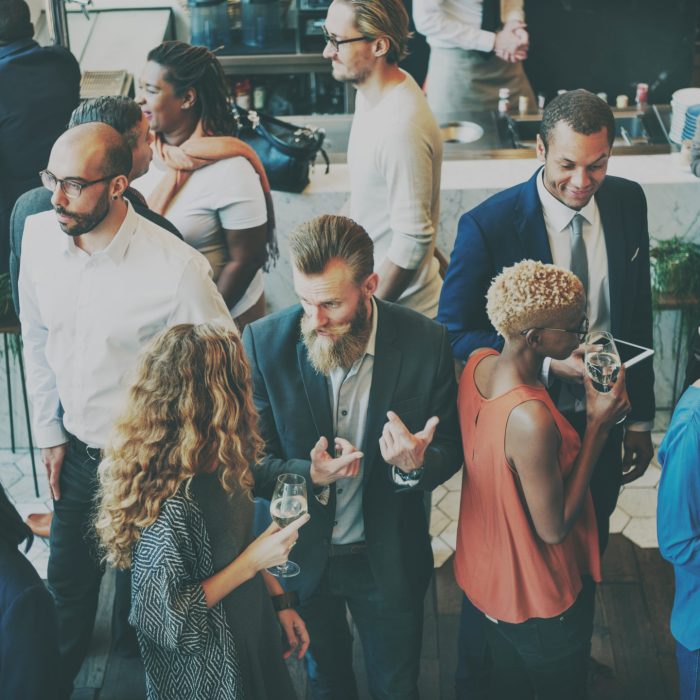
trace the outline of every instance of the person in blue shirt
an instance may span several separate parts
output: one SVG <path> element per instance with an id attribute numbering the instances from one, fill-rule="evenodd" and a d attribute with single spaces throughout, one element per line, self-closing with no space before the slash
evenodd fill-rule
<path id="1" fill-rule="evenodd" d="M 51 596 L 33 566 L 18 549 L 18 545 L 26 541 L 25 552 L 31 546 L 33 535 L 29 528 L 22 520 L 0 484 L 0 698 L 29 700 L 64 699 L 56 691 L 56 681 L 58 665 L 58 643 L 55 611 Z"/>
<path id="2" fill-rule="evenodd" d="M 676 588 L 670 626 L 677 645 L 676 650 L 680 681 L 680 700 L 700 700 L 700 368 L 696 367 L 692 382 L 677 404 L 669 427 L 658 453 L 658 460 L 663 468 L 659 488 L 657 522 L 659 546 L 662 556 L 674 565 Z"/>

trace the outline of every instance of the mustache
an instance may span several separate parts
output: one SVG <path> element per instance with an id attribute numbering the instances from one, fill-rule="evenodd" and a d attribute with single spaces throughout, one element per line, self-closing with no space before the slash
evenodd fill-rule
<path id="1" fill-rule="evenodd" d="M 74 215 L 69 212 L 63 207 L 59 205 L 54 207 L 54 211 L 57 215 L 58 214 L 72 218 L 75 218 Z"/>

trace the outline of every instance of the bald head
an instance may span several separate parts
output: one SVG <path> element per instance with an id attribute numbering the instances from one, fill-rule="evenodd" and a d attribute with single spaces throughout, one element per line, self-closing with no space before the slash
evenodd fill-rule
<path id="1" fill-rule="evenodd" d="M 75 172 L 73 176 L 88 179 L 121 175 L 128 177 L 132 166 L 132 156 L 131 149 L 123 136 L 114 128 L 104 123 L 94 122 L 76 126 L 63 133 L 56 141 L 51 152 L 50 162 L 60 161 L 65 163 L 69 162 L 86 174 Z"/>

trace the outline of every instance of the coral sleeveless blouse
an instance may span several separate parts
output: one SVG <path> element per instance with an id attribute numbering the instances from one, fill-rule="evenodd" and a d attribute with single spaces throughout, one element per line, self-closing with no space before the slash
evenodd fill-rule
<path id="1" fill-rule="evenodd" d="M 582 575 L 591 575 L 596 582 L 601 580 L 597 529 L 590 492 L 586 497 L 577 521 L 563 542 L 555 545 L 545 543 L 537 534 L 520 488 L 518 475 L 508 463 L 505 452 L 505 437 L 507 422 L 511 411 L 526 401 L 539 400 L 549 409 L 561 436 L 558 458 L 562 478 L 567 479 L 580 449 L 580 437 L 555 406 L 544 387 L 518 386 L 497 397 L 486 399 L 477 389 L 474 377 L 477 364 L 486 357 L 499 354 L 494 350 L 486 349 L 474 352 L 466 365 L 459 384 L 458 405 L 465 460 L 455 561 L 456 580 L 472 603 L 491 618 L 511 623 L 519 623 L 534 617 L 547 618 L 559 615 L 574 603 L 582 587 Z"/>

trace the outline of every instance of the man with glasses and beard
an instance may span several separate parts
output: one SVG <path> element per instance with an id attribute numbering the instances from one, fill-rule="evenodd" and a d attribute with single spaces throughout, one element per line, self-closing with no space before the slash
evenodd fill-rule
<path id="1" fill-rule="evenodd" d="M 287 583 L 300 599 L 299 609 L 312 638 L 307 663 L 313 698 L 358 698 L 352 663 L 352 636 L 345 617 L 347 605 L 362 640 L 370 692 L 374 698 L 417 698 L 424 595 L 432 572 L 432 554 L 422 495 L 447 479 L 459 468 L 462 460 L 456 412 L 456 391 L 452 358 L 445 329 L 412 310 L 373 298 L 380 282 L 374 267 L 372 239 L 360 225 L 342 216 L 321 216 L 300 226 L 290 238 L 294 285 L 302 304 L 257 321 L 244 330 L 243 339 L 252 368 L 255 401 L 267 455 L 254 469 L 257 490 L 268 498 L 280 473 L 301 473 L 308 481 L 310 521 L 301 533 L 293 555 L 302 572 Z"/>
<path id="2" fill-rule="evenodd" d="M 46 468 L 55 508 L 51 529 L 48 581 L 57 609 L 62 679 L 54 697 L 66 698 L 90 643 L 102 571 L 91 531 L 100 454 L 124 398 L 124 383 L 135 366 L 140 351 L 157 332 L 174 324 L 216 322 L 233 329 L 230 315 L 211 278 L 211 269 L 202 255 L 161 227 L 140 216 L 124 196 L 132 163 L 131 149 L 117 130 L 103 123 L 89 123 L 69 129 L 54 143 L 47 169 L 40 174 L 44 186 L 52 191 L 52 210 L 26 218 L 19 282 L 20 307 L 28 390 L 33 406 L 34 435 Z"/>
<path id="3" fill-rule="evenodd" d="M 431 318 L 436 317 L 441 286 L 438 262 L 434 255 L 439 219 L 442 140 L 436 121 L 419 86 L 398 64 L 406 54 L 409 35 L 407 13 L 401 0 L 334 0 L 328 10 L 324 31 L 326 43 L 323 56 L 331 61 L 333 78 L 341 82 L 349 82 L 357 88 L 355 107 L 347 154 L 351 190 L 349 215 L 366 230 L 374 242 L 376 271 L 380 274 L 376 296 L 411 308 Z"/>

